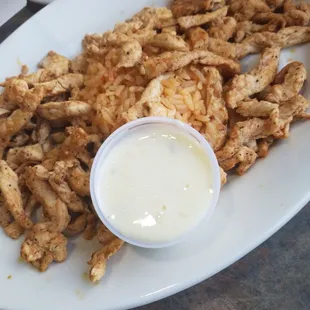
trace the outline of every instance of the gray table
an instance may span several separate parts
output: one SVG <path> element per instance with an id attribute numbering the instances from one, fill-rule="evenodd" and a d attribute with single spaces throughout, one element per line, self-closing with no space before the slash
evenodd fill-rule
<path id="1" fill-rule="evenodd" d="M 300 213 L 283 228 L 267 241 L 233 265 L 209 279 L 185 291 L 155 303 L 135 309 L 144 310 L 310 310 L 310 230 L 310 203 Z M 0 28 L 0 43 L 13 31 L 42 7 L 30 4 Z"/>

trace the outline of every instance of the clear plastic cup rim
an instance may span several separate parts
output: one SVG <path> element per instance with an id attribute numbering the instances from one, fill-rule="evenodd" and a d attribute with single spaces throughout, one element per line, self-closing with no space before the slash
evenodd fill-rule
<path id="1" fill-rule="evenodd" d="M 221 185 L 220 182 L 220 169 L 215 155 L 211 147 L 207 141 L 199 132 L 189 125 L 178 120 L 165 117 L 145 117 L 127 123 L 116 130 L 106 139 L 99 149 L 93 162 L 90 175 L 90 192 L 92 201 L 96 212 L 99 218 L 108 229 L 117 237 L 132 245 L 145 248 L 162 248 L 174 245 L 186 239 L 190 234 L 202 221 L 207 222 L 213 213 L 218 200 Z M 193 226 L 188 229 L 181 234 L 177 238 L 163 242 L 145 242 L 127 236 L 123 234 L 112 225 L 110 220 L 106 218 L 102 210 L 103 206 L 100 206 L 95 184 L 99 179 L 100 175 L 97 172 L 101 169 L 97 169 L 104 160 L 105 156 L 118 140 L 131 130 L 139 126 L 149 124 L 167 124 L 172 125 L 193 137 L 199 143 L 209 160 L 211 169 L 213 193 L 210 204 L 206 209 L 204 213 Z"/>

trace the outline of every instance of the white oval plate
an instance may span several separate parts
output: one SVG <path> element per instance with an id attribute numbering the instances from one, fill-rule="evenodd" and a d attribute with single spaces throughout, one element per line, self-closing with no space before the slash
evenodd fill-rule
<path id="1" fill-rule="evenodd" d="M 109 261 L 106 275 L 99 285 L 92 285 L 85 280 L 84 272 L 88 270 L 86 262 L 97 245 L 84 241 L 75 241 L 69 245 L 70 256 L 65 263 L 52 265 L 47 272 L 41 274 L 18 260 L 20 241 L 12 241 L 0 233 L 0 250 L 1 254 L 0 273 L 0 308 L 15 310 L 53 310 L 57 309 L 94 310 L 106 310 L 130 308 L 157 300 L 189 287 L 211 276 L 237 260 L 264 241 L 286 223 L 306 204 L 310 197 L 309 177 L 310 173 L 310 122 L 301 122 L 294 125 L 290 138 L 273 147 L 267 158 L 259 161 L 242 177 L 232 177 L 222 191 L 219 204 L 208 225 L 202 224 L 185 243 L 169 248 L 160 250 L 142 249 L 126 245 L 115 257 Z M 39 60 L 51 49 L 72 58 L 80 50 L 81 40 L 86 33 L 101 32 L 113 28 L 114 24 L 128 18 L 146 5 L 163 5 L 167 2 L 163 0 L 142 0 L 138 1 L 122 0 L 105 1 L 99 0 L 64 0 L 54 2 L 37 14 L 20 28 L 0 46 L 0 80 L 19 72 L 21 63 L 29 64 L 32 70 Z M 310 44 L 282 51 L 281 66 L 293 59 L 303 61 L 310 73 Z M 247 68 L 253 58 L 247 58 L 243 63 Z M 310 87 L 308 80 L 308 96 Z"/>

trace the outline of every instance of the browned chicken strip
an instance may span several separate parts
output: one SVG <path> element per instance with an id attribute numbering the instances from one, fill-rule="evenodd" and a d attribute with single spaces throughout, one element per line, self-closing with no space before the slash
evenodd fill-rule
<path id="1" fill-rule="evenodd" d="M 262 53 L 260 61 L 257 67 L 256 67 L 248 73 L 237 76 L 234 78 L 226 89 L 225 97 L 228 107 L 233 108 L 237 107 L 239 101 L 241 101 L 248 97 L 261 91 L 267 87 L 275 78 L 278 65 L 279 62 L 280 48 L 274 47 L 272 48 L 268 48 Z"/>
<path id="2" fill-rule="evenodd" d="M 280 103 L 281 101 L 285 101 L 297 95 L 300 91 L 304 83 L 307 78 L 307 73 L 305 68 L 303 64 L 299 62 L 292 62 L 287 65 L 278 73 L 272 86 L 268 87 L 262 94 L 262 98 L 266 100 L 271 102 Z"/>
<path id="3" fill-rule="evenodd" d="M 171 5 L 171 9 L 173 13 L 173 15 L 177 17 L 195 14 L 199 12 L 208 11 L 213 9 L 217 4 L 221 3 L 221 0 L 174 0 Z"/>
<path id="4" fill-rule="evenodd" d="M 188 29 L 192 27 L 202 25 L 210 22 L 218 18 L 226 17 L 228 9 L 228 5 L 223 7 L 215 11 L 202 14 L 187 16 L 179 17 L 177 20 L 179 25 L 184 29 Z"/>
<path id="5" fill-rule="evenodd" d="M 22 227 L 27 229 L 31 228 L 33 224 L 31 220 L 25 212 L 22 199 L 21 192 L 18 185 L 18 177 L 15 173 L 4 160 L 0 160 L 0 189 L 5 200 L 5 204 L 8 209 L 14 218 Z"/>
<path id="6" fill-rule="evenodd" d="M 226 139 L 227 132 L 227 128 L 228 116 L 227 111 L 224 100 L 222 96 L 222 78 L 217 69 L 212 67 L 206 67 L 205 70 L 206 82 L 204 86 L 205 88 L 205 104 L 207 112 L 207 120 L 205 123 L 205 130 L 204 135 L 207 140 L 210 144 L 214 151 L 218 151 L 224 144 Z M 198 115 L 196 119 L 200 120 Z"/>
<path id="7" fill-rule="evenodd" d="M 63 102 L 50 102 L 43 104 L 38 107 L 37 112 L 39 115 L 45 119 L 50 120 L 67 119 L 73 117 L 77 117 L 81 116 L 88 115 L 92 109 L 90 105 L 84 102 L 80 101 L 65 101 Z"/>

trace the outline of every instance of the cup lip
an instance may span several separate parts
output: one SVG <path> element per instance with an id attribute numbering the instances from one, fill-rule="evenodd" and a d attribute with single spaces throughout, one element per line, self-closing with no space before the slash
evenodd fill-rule
<path id="1" fill-rule="evenodd" d="M 94 208 L 100 220 L 114 235 L 132 245 L 144 248 L 165 248 L 179 243 L 188 237 L 201 222 L 209 220 L 213 213 L 218 200 L 221 185 L 220 182 L 220 169 L 214 152 L 207 140 L 195 129 L 189 125 L 178 120 L 159 116 L 151 116 L 149 117 L 140 118 L 129 122 L 120 127 L 109 136 L 100 147 L 94 159 L 91 170 L 90 177 L 90 194 Z M 98 169 L 97 168 L 104 159 L 102 155 L 117 137 L 129 130 L 142 125 L 161 124 L 159 123 L 172 125 L 186 132 L 199 142 L 209 160 L 211 169 L 213 193 L 210 204 L 203 214 L 196 222 L 196 223 L 176 238 L 165 242 L 145 242 L 126 236 L 116 229 L 106 217 L 100 207 L 96 192 L 95 182 L 99 174 L 97 173 Z"/>

